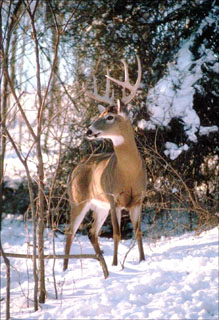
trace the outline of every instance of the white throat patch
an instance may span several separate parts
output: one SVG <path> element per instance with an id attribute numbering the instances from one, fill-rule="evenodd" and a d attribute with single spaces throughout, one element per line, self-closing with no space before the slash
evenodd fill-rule
<path id="1" fill-rule="evenodd" d="M 108 136 L 105 138 L 111 139 L 114 146 L 118 146 L 124 143 L 124 138 L 122 136 L 118 135 L 119 136 L 113 135 L 112 136 Z"/>

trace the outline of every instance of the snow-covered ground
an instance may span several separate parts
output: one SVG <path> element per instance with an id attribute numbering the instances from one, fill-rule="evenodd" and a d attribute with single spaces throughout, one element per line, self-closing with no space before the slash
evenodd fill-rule
<path id="1" fill-rule="evenodd" d="M 52 271 L 53 260 L 46 260 L 46 282 L 47 296 L 46 303 L 40 306 L 39 311 L 33 313 L 33 288 L 32 265 L 31 261 L 10 258 L 11 266 L 11 319 L 157 319 L 162 320 L 171 319 L 175 320 L 184 319 L 201 319 L 205 320 L 218 319 L 218 228 L 199 234 L 190 233 L 175 237 L 163 238 L 155 242 L 144 238 L 144 246 L 146 261 L 138 264 L 138 250 L 136 245 L 129 253 L 125 262 L 125 268 L 122 269 L 121 264 L 132 242 L 128 240 L 121 241 L 119 248 L 119 266 L 112 267 L 113 240 L 101 238 L 100 241 L 109 270 L 109 277 L 105 280 L 99 263 L 95 260 L 71 260 L 67 272 L 62 271 L 62 260 L 56 260 L 55 271 L 59 299 L 55 299 Z M 31 232 L 29 236 L 21 217 L 9 215 L 3 220 L 2 236 L 3 246 L 6 252 L 27 253 L 27 243 L 31 243 Z M 86 236 L 78 236 L 72 247 L 71 253 L 94 253 Z M 5 319 L 5 296 L 6 274 L 4 264 L 1 260 L 1 319 Z M 64 236 L 58 233 L 55 238 L 56 254 L 62 254 L 64 246 Z M 52 253 L 52 236 L 50 230 L 45 231 L 45 247 L 46 253 Z"/>

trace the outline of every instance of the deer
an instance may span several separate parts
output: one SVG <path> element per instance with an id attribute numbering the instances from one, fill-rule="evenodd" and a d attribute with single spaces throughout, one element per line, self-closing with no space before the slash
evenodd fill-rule
<path id="1" fill-rule="evenodd" d="M 94 219 L 89 234 L 89 238 L 96 254 L 102 255 L 98 240 L 101 229 L 110 212 L 113 229 L 113 233 L 114 249 L 112 266 L 118 265 L 118 245 L 121 238 L 121 214 L 123 209 L 128 210 L 138 245 L 139 255 L 139 261 L 145 260 L 142 238 L 141 225 L 141 219 L 142 203 L 145 196 L 146 188 L 146 174 L 145 165 L 136 144 L 134 130 L 128 115 L 127 104 L 131 102 L 135 96 L 141 80 L 142 69 L 139 57 L 137 55 L 138 71 L 136 83 L 131 85 L 129 78 L 128 66 L 125 60 L 121 60 L 124 66 L 124 81 L 118 80 L 110 76 L 108 68 L 107 70 L 105 95 L 98 94 L 96 79 L 94 76 L 94 92 L 86 91 L 86 95 L 90 98 L 107 105 L 107 107 L 101 106 L 101 113 L 98 117 L 88 128 L 86 134 L 86 138 L 90 140 L 103 139 L 111 139 L 113 146 L 114 153 L 103 153 L 90 155 L 86 160 L 82 160 L 75 168 L 72 173 L 69 180 L 69 194 L 71 210 L 70 217 L 70 225 L 66 235 L 65 255 L 69 254 L 72 242 L 75 235 L 87 212 L 91 209 Z M 114 96 L 114 91 L 110 89 L 110 81 L 121 87 L 122 87 L 122 98 L 116 102 Z M 64 262 L 63 270 L 68 269 L 68 259 L 65 257 Z"/>

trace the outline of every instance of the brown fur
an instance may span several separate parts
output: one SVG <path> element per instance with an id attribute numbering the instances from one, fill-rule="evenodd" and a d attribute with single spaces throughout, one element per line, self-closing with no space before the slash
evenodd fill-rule
<path id="1" fill-rule="evenodd" d="M 144 163 L 140 155 L 135 142 L 134 132 L 128 117 L 124 115 L 116 115 L 113 123 L 107 123 L 106 119 L 107 115 L 104 113 L 92 126 L 97 130 L 104 133 L 105 137 L 114 135 L 123 137 L 123 142 L 119 145 L 114 146 L 114 153 L 110 154 L 104 154 L 94 155 L 82 160 L 72 173 L 69 185 L 69 191 L 72 210 L 70 228 L 66 243 L 66 255 L 69 252 L 73 235 L 76 231 L 74 230 L 76 222 L 85 206 L 90 200 L 94 199 L 101 202 L 110 204 L 114 236 L 114 253 L 113 264 L 117 265 L 117 250 L 120 237 L 120 219 L 117 212 L 117 208 L 125 208 L 130 212 L 130 216 L 133 223 L 134 229 L 139 246 L 140 260 L 144 260 L 144 255 L 141 236 L 140 223 L 140 212 L 138 212 L 136 221 L 136 208 L 140 210 L 145 193 L 146 181 Z M 90 239 L 97 254 L 101 254 L 96 233 L 96 220 L 91 230 Z M 67 268 L 67 260 L 65 260 L 64 270 Z"/>

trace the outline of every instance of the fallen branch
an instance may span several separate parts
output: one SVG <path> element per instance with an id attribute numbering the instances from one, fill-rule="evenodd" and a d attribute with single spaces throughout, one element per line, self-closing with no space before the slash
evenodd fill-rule
<path id="1" fill-rule="evenodd" d="M 98 254 L 82 254 L 60 255 L 56 255 L 51 254 L 47 255 L 43 255 L 43 258 L 46 259 L 66 259 L 64 258 L 71 259 L 94 259 L 98 260 L 102 268 L 105 279 L 107 278 L 109 274 L 107 266 L 105 260 L 103 256 Z M 6 257 L 18 258 L 33 259 L 33 255 L 31 254 L 26 254 L 8 253 L 4 253 Z M 38 258 L 38 255 L 35 257 Z M 1 251 L 0 254 L 1 255 L 2 255 Z"/>

